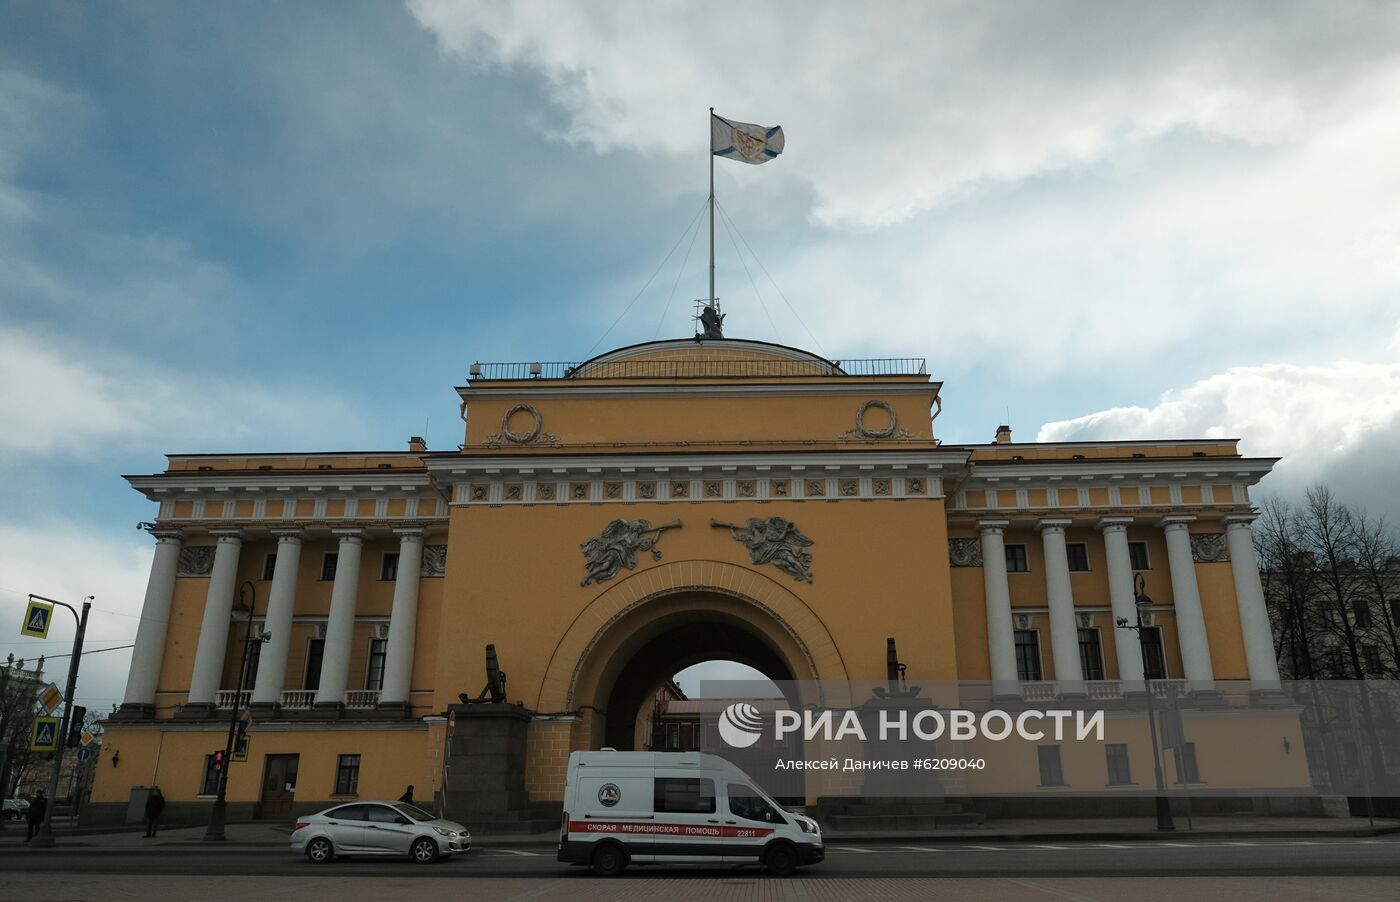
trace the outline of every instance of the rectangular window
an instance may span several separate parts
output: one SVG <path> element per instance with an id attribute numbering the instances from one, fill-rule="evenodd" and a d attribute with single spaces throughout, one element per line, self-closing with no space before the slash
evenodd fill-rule
<path id="1" fill-rule="evenodd" d="M 1037 746 L 1041 786 L 1064 786 L 1060 752 L 1060 746 Z"/>
<path id="2" fill-rule="evenodd" d="M 275 572 L 276 552 L 266 554 L 263 561 L 262 576 L 262 581 L 272 581 Z"/>
<path id="3" fill-rule="evenodd" d="M 209 753 L 205 758 L 204 770 L 201 785 L 200 795 L 207 796 L 216 796 L 218 792 L 219 773 L 215 770 L 214 755 Z"/>
<path id="4" fill-rule="evenodd" d="M 1005 545 L 1006 570 L 1010 573 L 1029 572 L 1027 550 L 1025 544 Z"/>
<path id="5" fill-rule="evenodd" d="M 1018 678 L 1023 681 L 1039 681 L 1043 679 L 1040 654 L 1038 631 L 1034 630 L 1015 630 L 1015 644 Z"/>
<path id="6" fill-rule="evenodd" d="M 1392 621 L 1400 625 L 1400 599 L 1393 599 L 1389 601 L 1389 605 Z"/>
<path id="7" fill-rule="evenodd" d="M 365 686 L 366 690 L 381 690 L 382 686 L 387 649 L 387 639 L 372 639 L 370 643 Z"/>
<path id="8" fill-rule="evenodd" d="M 1066 548 L 1068 568 L 1071 572 L 1086 572 L 1090 569 L 1088 560 L 1087 545 L 1083 543 L 1067 543 Z"/>
<path id="9" fill-rule="evenodd" d="M 357 754 L 344 754 L 338 756 L 335 783 L 335 795 L 352 795 L 357 794 L 361 755 Z"/>
<path id="10" fill-rule="evenodd" d="M 1128 543 L 1131 567 L 1135 571 L 1151 569 L 1146 542 L 1137 541 Z"/>
<path id="11" fill-rule="evenodd" d="M 1184 782 L 1191 784 L 1201 783 L 1196 754 L 1196 748 L 1194 742 L 1185 742 L 1175 750 L 1175 756 L 1177 767 L 1178 781 L 1180 782 L 1184 775 Z"/>
<path id="12" fill-rule="evenodd" d="M 1146 678 L 1150 680 L 1167 679 L 1167 674 L 1163 644 L 1161 631 L 1159 627 L 1145 627 L 1140 632 L 1142 647 L 1145 659 Z"/>
<path id="13" fill-rule="evenodd" d="M 308 644 L 303 686 L 304 690 L 318 690 L 324 649 L 324 639 L 311 639 Z"/>
<path id="14" fill-rule="evenodd" d="M 323 581 L 333 581 L 336 575 L 338 557 L 338 553 L 334 552 L 328 552 L 323 555 L 320 579 Z"/>
<path id="15" fill-rule="evenodd" d="M 1111 743 L 1105 746 L 1108 778 L 1108 785 L 1128 785 L 1132 783 L 1129 763 L 1128 746 L 1124 744 Z"/>
<path id="16" fill-rule="evenodd" d="M 1362 645 L 1362 655 L 1366 672 L 1369 674 L 1379 674 L 1383 672 L 1383 667 L 1381 654 L 1378 646 L 1372 644 Z"/>
<path id="17" fill-rule="evenodd" d="M 393 581 L 397 579 L 399 557 L 399 553 L 395 552 L 388 552 L 383 555 L 381 567 L 380 580 L 385 581 Z"/>
<path id="18" fill-rule="evenodd" d="M 1079 652 L 1082 673 L 1084 680 L 1104 680 L 1103 660 L 1101 648 L 1099 631 L 1094 628 L 1079 628 L 1078 633 Z"/>
<path id="19" fill-rule="evenodd" d="M 654 812 L 659 813 L 712 813 L 716 812 L 715 787 L 713 779 L 691 778 L 671 778 L 659 777 L 655 779 L 654 796 Z"/>
<path id="20" fill-rule="evenodd" d="M 1354 625 L 1358 628 L 1368 628 L 1372 626 L 1372 617 L 1369 602 L 1365 600 L 1361 600 L 1356 605 L 1354 609 Z"/>

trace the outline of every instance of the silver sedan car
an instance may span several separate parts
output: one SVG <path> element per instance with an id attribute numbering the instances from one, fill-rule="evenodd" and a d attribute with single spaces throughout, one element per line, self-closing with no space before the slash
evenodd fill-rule
<path id="1" fill-rule="evenodd" d="M 325 863 L 337 856 L 407 856 L 422 864 L 457 853 L 466 853 L 470 847 L 470 833 L 463 825 L 439 818 L 415 806 L 399 802 L 375 801 L 345 804 L 297 819 L 291 838 L 291 849 L 305 853 L 312 862 Z"/>

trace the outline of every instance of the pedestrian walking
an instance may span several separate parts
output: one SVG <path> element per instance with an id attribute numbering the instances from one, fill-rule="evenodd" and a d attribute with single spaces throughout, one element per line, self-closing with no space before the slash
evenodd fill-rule
<path id="1" fill-rule="evenodd" d="M 403 795 L 397 801 L 411 805 L 415 804 L 413 796 L 414 789 L 414 785 L 409 785 Z"/>
<path id="2" fill-rule="evenodd" d="M 165 800 L 158 786 L 153 788 L 145 803 L 146 837 L 150 838 L 156 835 L 160 818 L 165 806 Z"/>
<path id="3" fill-rule="evenodd" d="M 31 799 L 27 815 L 27 833 L 25 842 L 29 842 L 38 833 L 46 814 L 48 801 L 43 789 L 39 789 Z"/>

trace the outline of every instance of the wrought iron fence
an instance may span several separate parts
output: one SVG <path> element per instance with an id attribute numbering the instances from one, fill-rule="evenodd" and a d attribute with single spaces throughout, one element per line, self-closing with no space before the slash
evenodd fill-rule
<path id="1" fill-rule="evenodd" d="M 589 362 L 514 362 L 472 363 L 468 376 L 472 381 L 487 380 L 570 379 L 694 378 L 713 377 L 724 378 L 751 377 L 927 375 L 926 359 L 922 358 L 877 358 L 831 361 L 788 359 L 766 357 L 736 358 L 665 359 L 636 359 Z"/>

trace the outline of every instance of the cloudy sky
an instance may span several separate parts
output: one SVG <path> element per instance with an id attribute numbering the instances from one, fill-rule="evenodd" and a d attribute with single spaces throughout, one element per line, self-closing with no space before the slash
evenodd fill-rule
<path id="1" fill-rule="evenodd" d="M 161 469 L 163 452 L 398 448 L 415 432 L 440 449 L 460 441 L 453 388 L 473 360 L 577 360 L 616 344 L 691 334 L 691 299 L 705 293 L 704 238 L 691 239 L 707 186 L 707 106 L 737 120 L 784 125 L 788 151 L 762 168 L 719 161 L 718 281 L 731 335 L 801 345 L 834 357 L 922 356 L 945 386 L 939 433 L 947 442 L 985 442 L 1008 413 L 1018 440 L 1239 436 L 1247 453 L 1285 458 L 1265 487 L 1290 493 L 1319 478 L 1381 511 L 1400 514 L 1400 3 L 1228 3 L 455 3 L 415 0 L 409 3 L 123 4 L 8 3 L 0 7 L 0 622 L 17 622 L 25 593 L 97 598 L 89 649 L 121 645 L 133 636 L 152 545 L 133 525 L 153 512 L 119 477 Z M 119 700 L 127 659 L 120 650 L 90 659 L 82 693 L 100 707 Z M 49 641 L 0 639 L 0 654 L 67 650 L 66 624 Z"/>

